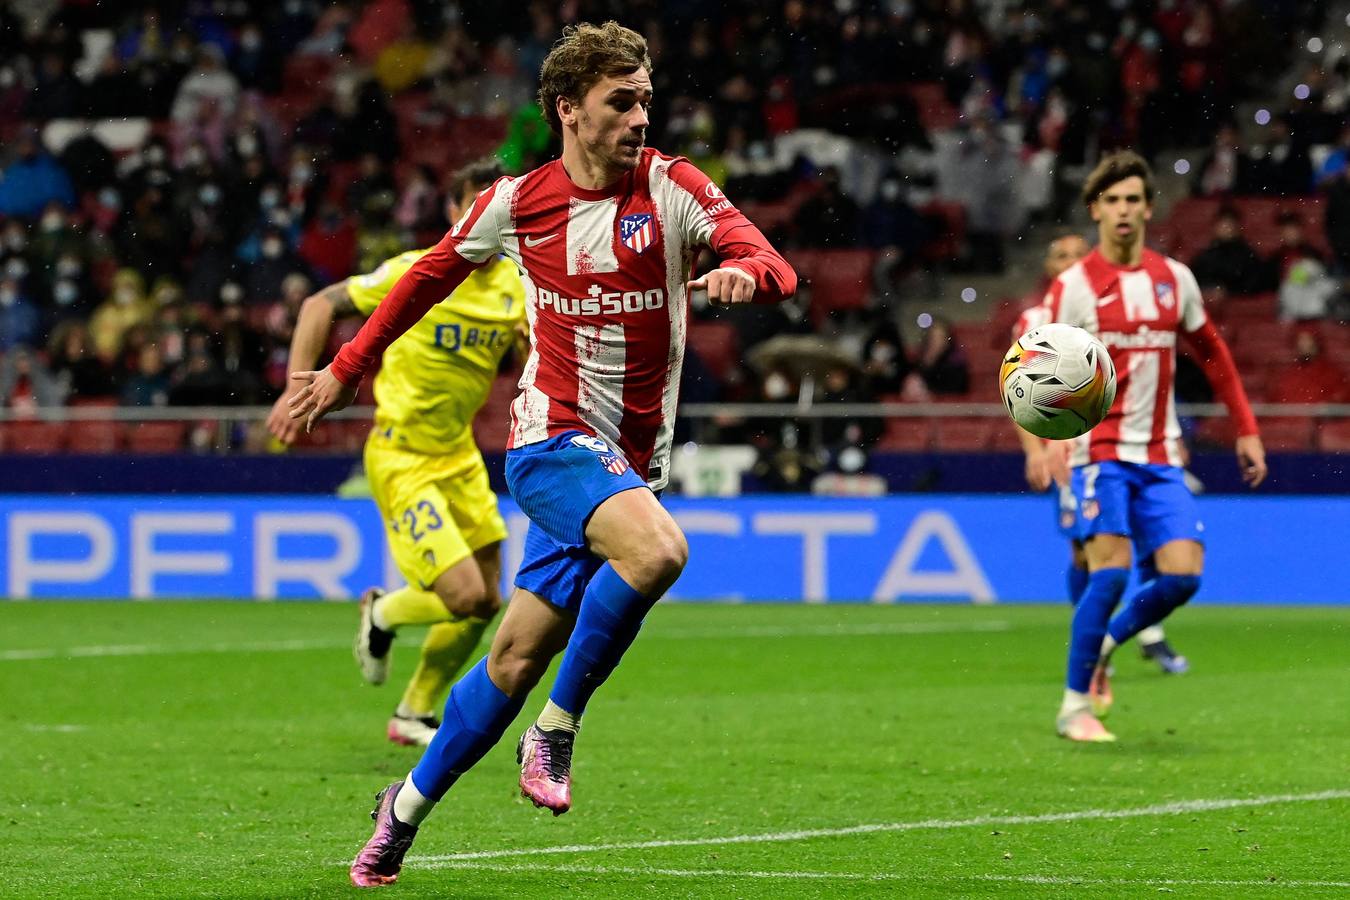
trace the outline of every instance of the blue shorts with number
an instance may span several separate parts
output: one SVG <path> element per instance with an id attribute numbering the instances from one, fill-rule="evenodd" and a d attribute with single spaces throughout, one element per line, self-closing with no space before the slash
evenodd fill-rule
<path id="1" fill-rule="evenodd" d="M 585 588 L 603 562 L 585 547 L 585 528 L 594 510 L 609 497 L 626 490 L 648 487 L 642 478 L 630 467 L 622 454 L 599 438 L 575 431 L 507 451 L 505 475 L 512 497 L 531 522 L 525 538 L 523 557 L 514 585 L 541 596 L 552 605 L 575 612 L 579 607 Z"/>
<path id="2" fill-rule="evenodd" d="M 1080 539 L 1085 540 L 1097 534 L 1115 534 L 1131 538 L 1137 557 L 1142 560 L 1150 556 L 1160 547 L 1173 540 L 1192 540 L 1203 543 L 1203 526 L 1195 498 L 1184 482 L 1184 469 L 1168 465 L 1105 461 L 1075 468 L 1072 474 L 1073 493 L 1077 504 L 1076 528 Z"/>

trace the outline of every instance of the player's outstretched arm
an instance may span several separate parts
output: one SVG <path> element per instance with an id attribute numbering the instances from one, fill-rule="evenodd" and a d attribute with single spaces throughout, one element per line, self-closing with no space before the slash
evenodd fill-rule
<path id="1" fill-rule="evenodd" d="M 301 306 L 290 344 L 288 363 L 288 383 L 269 414 L 267 424 L 270 433 L 287 447 L 294 443 L 300 433 L 303 422 L 290 416 L 289 401 L 301 386 L 289 379 L 297 372 L 313 370 L 328 340 L 334 320 L 358 314 L 345 280 L 326 287 L 307 298 Z"/>
<path id="2" fill-rule="evenodd" d="M 1199 327 L 1186 333 L 1196 352 L 1197 357 L 1215 393 L 1226 406 L 1236 425 L 1237 434 L 1236 453 L 1244 482 L 1254 488 L 1264 481 L 1268 470 L 1257 424 L 1228 346 L 1211 321 L 1205 320 Z"/>

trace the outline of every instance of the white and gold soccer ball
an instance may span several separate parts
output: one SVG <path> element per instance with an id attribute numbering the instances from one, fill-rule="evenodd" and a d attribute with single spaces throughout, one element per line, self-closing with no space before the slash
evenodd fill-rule
<path id="1" fill-rule="evenodd" d="M 1016 340 L 1004 357 L 1000 372 L 1000 385 L 1005 406 L 1013 420 L 1022 428 L 1039 437 L 1056 440 L 1070 439 L 1086 433 L 1103 420 L 1115 400 L 1117 386 L 1115 367 L 1106 347 L 1084 329 L 1061 323 L 1051 323 L 1031 330 Z"/>

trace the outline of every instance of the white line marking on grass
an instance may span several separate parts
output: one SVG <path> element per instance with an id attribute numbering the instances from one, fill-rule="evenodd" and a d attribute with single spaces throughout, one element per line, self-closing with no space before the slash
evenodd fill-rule
<path id="1" fill-rule="evenodd" d="M 676 878 L 702 878 L 867 881 L 929 881 L 952 882 L 968 881 L 1044 885 L 1147 886 L 1211 886 L 1307 888 L 1318 887 L 1350 887 L 1349 881 L 1272 880 L 1238 880 L 1093 878 L 1069 876 L 977 874 L 965 875 L 946 875 L 895 873 L 866 873 L 716 869 L 683 869 L 590 865 L 559 865 L 536 863 L 507 864 L 467 861 L 443 861 L 423 868 L 488 871 L 502 873 L 541 872 L 551 874 L 661 876 Z"/>
<path id="2" fill-rule="evenodd" d="M 88 726 L 76 724 L 52 724 L 26 723 L 23 727 L 27 730 L 32 732 L 53 733 L 74 733 L 86 731 Z"/>
<path id="3" fill-rule="evenodd" d="M 959 625 L 935 623 L 887 623 L 790 627 L 773 626 L 714 629 L 652 629 L 644 634 L 644 639 L 705 639 L 728 638 L 840 637 L 882 635 L 917 635 L 1003 632 L 1012 629 L 1006 621 L 988 621 Z M 144 644 L 100 645 L 59 648 L 39 648 L 0 650 L 0 663 L 34 660 L 213 653 L 285 652 L 348 648 L 350 641 L 314 640 L 284 640 L 276 641 L 207 644 L 183 646 Z"/>
<path id="4" fill-rule="evenodd" d="M 839 637 L 885 635 L 924 635 L 1005 632 L 1011 630 L 1011 625 L 1005 621 L 983 621 L 960 624 L 946 623 L 871 623 L 801 626 L 785 626 L 777 625 L 721 628 L 663 629 L 657 624 L 641 634 L 644 639 L 784 638 L 789 637 Z"/>
<path id="5" fill-rule="evenodd" d="M 1257 797 L 1183 801 L 1118 810 L 1096 809 L 1028 815 L 991 815 L 952 820 L 932 819 L 907 822 L 864 824 L 842 827 L 697 838 L 653 840 L 649 841 L 490 850 L 420 857 L 420 864 L 558 854 L 572 854 L 624 850 L 785 842 L 854 835 L 922 830 L 947 830 L 988 825 L 1020 825 L 1095 820 L 1108 820 L 1191 813 L 1292 803 L 1350 799 L 1350 790 L 1340 789 L 1304 794 L 1265 795 Z"/>
<path id="6" fill-rule="evenodd" d="M 347 646 L 347 642 L 304 640 L 204 644 L 187 646 L 140 644 L 79 646 L 63 648 L 12 649 L 0 651 L 0 662 L 74 658 L 86 658 L 212 653 L 284 652 L 308 650 L 333 649 Z"/>

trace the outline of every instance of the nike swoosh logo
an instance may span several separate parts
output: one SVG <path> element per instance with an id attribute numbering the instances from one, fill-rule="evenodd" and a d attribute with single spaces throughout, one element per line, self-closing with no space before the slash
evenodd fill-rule
<path id="1" fill-rule="evenodd" d="M 549 241 L 558 236 L 557 232 L 538 238 L 534 238 L 529 236 L 525 236 L 524 243 L 527 248 L 533 248 Z"/>
<path id="2" fill-rule="evenodd" d="M 1113 293 L 1097 299 L 1097 305 L 1099 308 L 1104 307 L 1109 305 L 1119 298 L 1119 293 Z"/>

